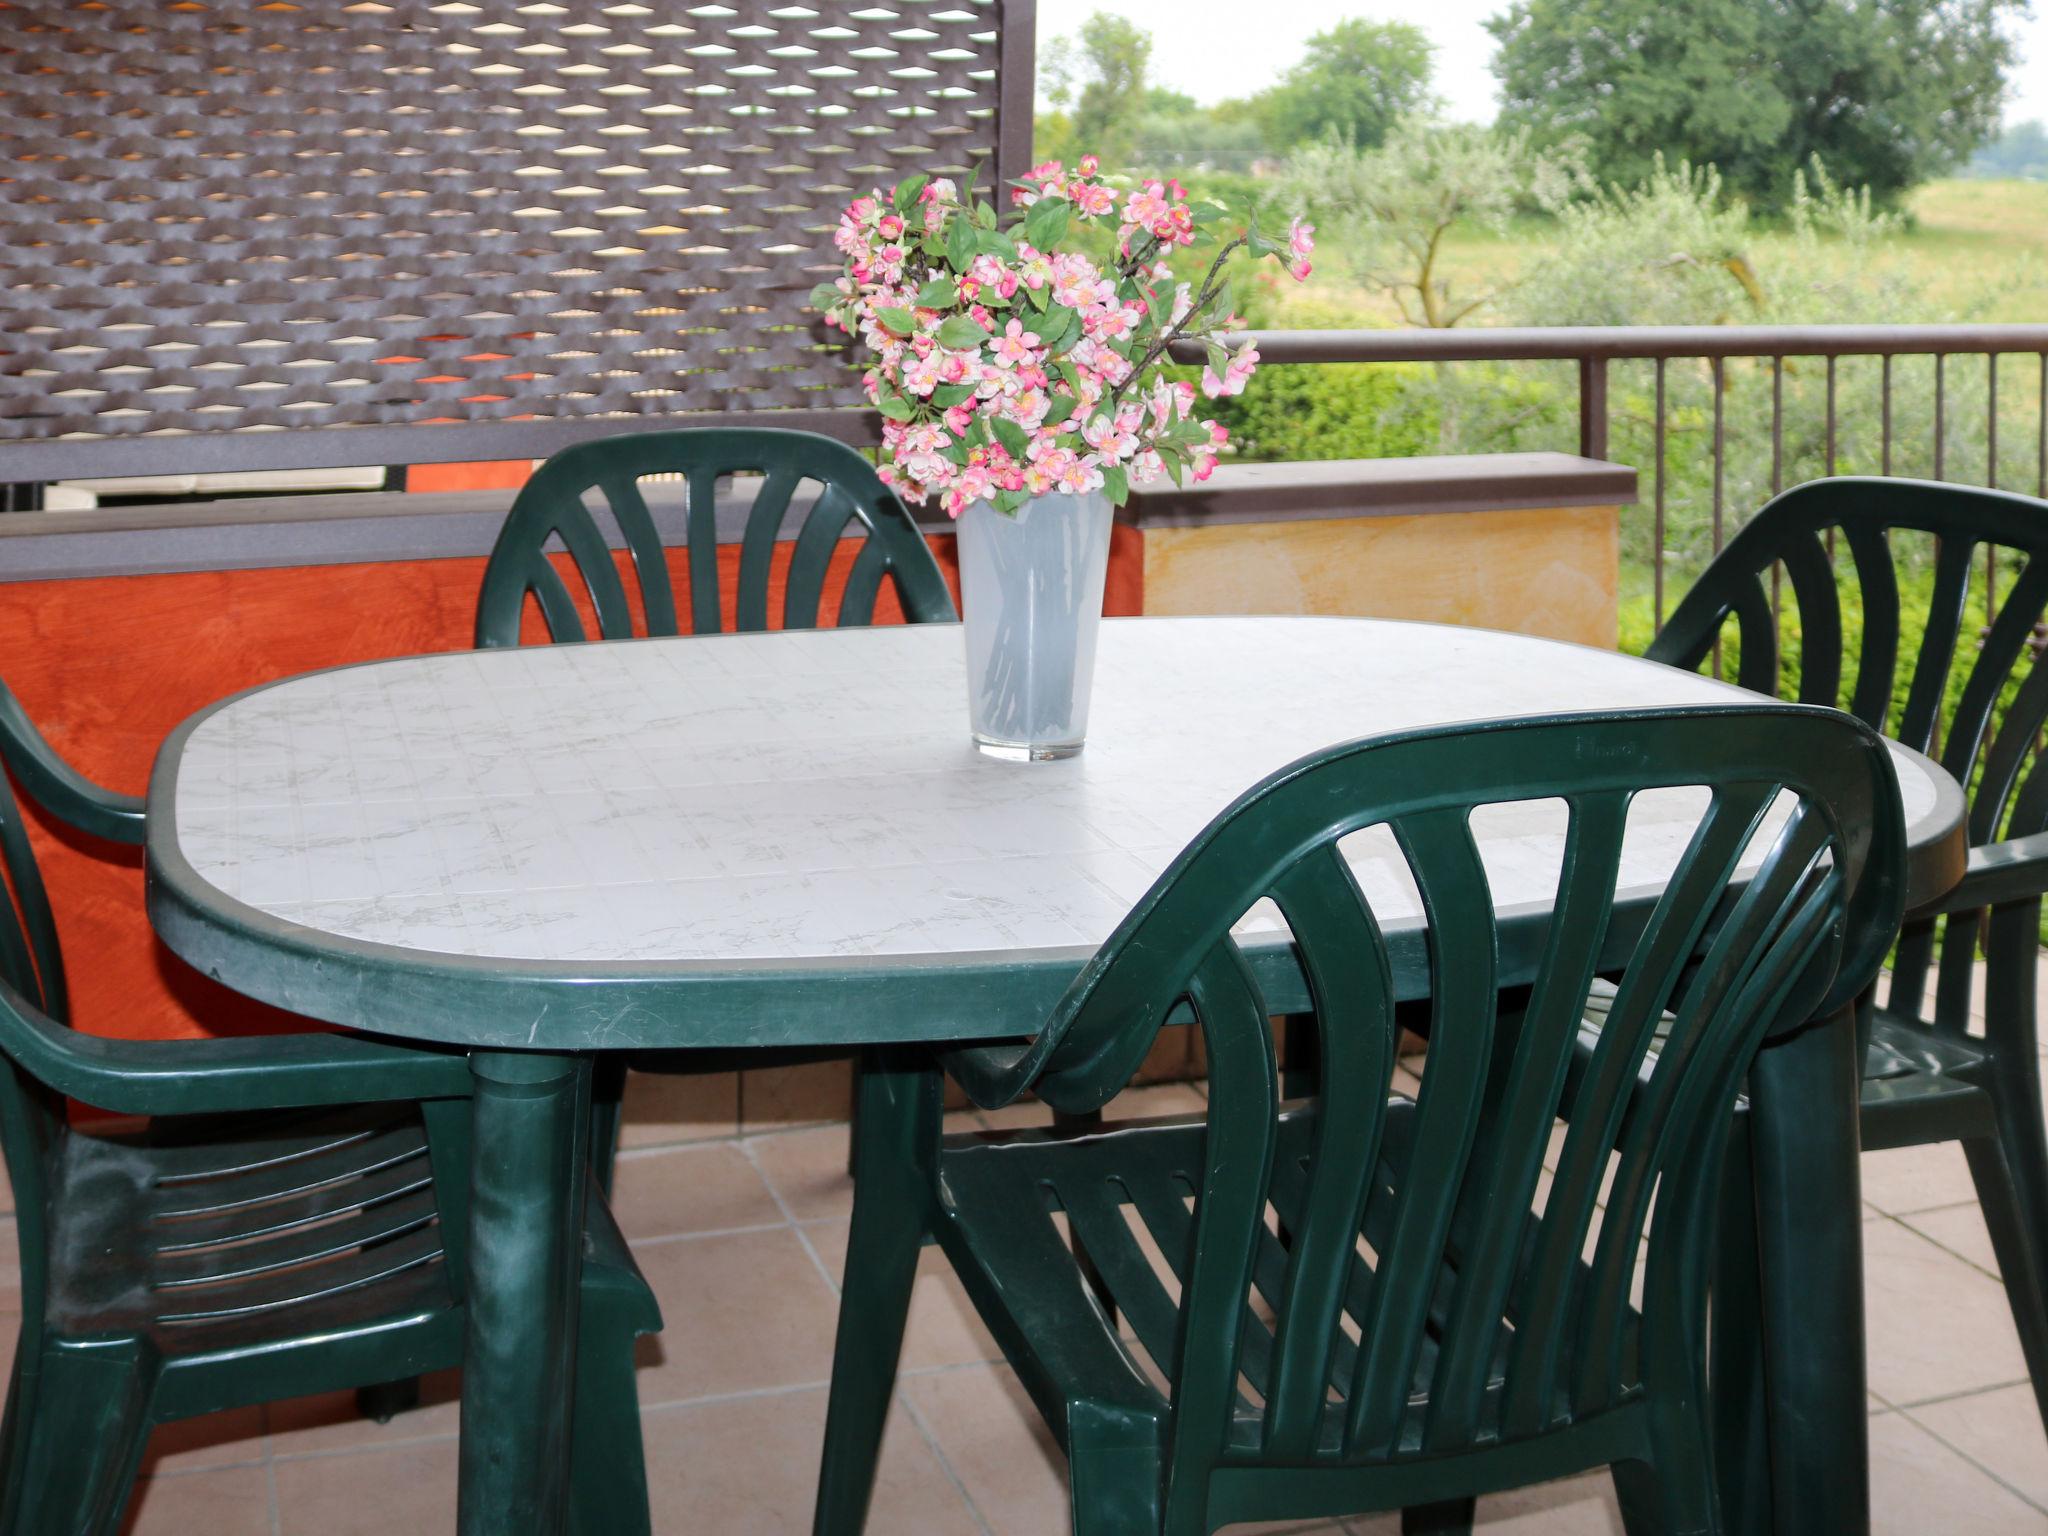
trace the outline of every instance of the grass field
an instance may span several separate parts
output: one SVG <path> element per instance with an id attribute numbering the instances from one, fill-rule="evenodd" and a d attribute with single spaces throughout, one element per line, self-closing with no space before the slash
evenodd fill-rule
<path id="1" fill-rule="evenodd" d="M 1928 184 L 1909 198 L 1907 227 L 1889 244 L 1885 257 L 1917 280 L 1924 297 L 1922 312 L 1870 316 L 1872 323 L 1926 323 L 1959 320 L 2048 323 L 2048 182 L 1949 180 Z M 1552 244 L 1555 229 L 1546 219 L 1521 220 L 1503 236 L 1453 234 L 1446 244 L 1446 267 L 1454 284 L 1490 287 L 1511 283 L 1526 262 Z M 1302 323 L 1333 324 L 1348 314 L 1356 323 L 1401 324 L 1393 303 L 1347 279 L 1342 252 L 1330 252 L 1316 283 L 1281 295 L 1283 318 L 1299 314 Z M 1772 274 L 1791 253 L 1791 237 L 1766 228 L 1749 256 L 1768 293 Z M 1474 322 L 1487 323 L 1490 317 L 1483 311 Z"/>

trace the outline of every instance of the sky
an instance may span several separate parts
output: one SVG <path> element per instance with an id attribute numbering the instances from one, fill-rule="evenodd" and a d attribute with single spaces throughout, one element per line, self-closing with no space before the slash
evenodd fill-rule
<path id="1" fill-rule="evenodd" d="M 1282 0 L 1250 8 L 1241 0 L 1038 0 L 1040 42 L 1072 32 L 1096 9 L 1121 13 L 1149 31 L 1154 39 L 1153 83 L 1186 92 L 1204 104 L 1262 89 L 1299 58 L 1308 37 L 1349 16 L 1408 21 L 1420 26 L 1436 45 L 1435 86 L 1453 117 L 1488 121 L 1496 110 L 1495 83 L 1489 64 L 1494 43 L 1483 21 L 1506 8 L 1506 0 Z M 2034 15 L 2016 28 L 2021 51 L 2010 77 L 2006 121 L 2048 120 L 2048 0 L 2037 0 Z"/>

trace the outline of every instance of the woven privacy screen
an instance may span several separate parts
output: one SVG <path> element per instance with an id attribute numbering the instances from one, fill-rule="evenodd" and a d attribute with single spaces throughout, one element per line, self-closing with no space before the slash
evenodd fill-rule
<path id="1" fill-rule="evenodd" d="M 842 413 L 860 404 L 856 370 L 807 310 L 808 289 L 837 270 L 829 233 L 849 196 L 914 170 L 1019 169 L 1029 146 L 1032 35 L 1028 0 L 734 0 L 733 5 L 572 0 L 0 0 L 0 482 L 72 474 L 442 459 L 541 451 L 631 418 L 770 409 Z"/>

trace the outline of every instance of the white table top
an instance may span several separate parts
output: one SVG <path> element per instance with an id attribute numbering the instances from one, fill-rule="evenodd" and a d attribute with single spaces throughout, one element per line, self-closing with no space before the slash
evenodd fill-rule
<path id="1" fill-rule="evenodd" d="M 372 664 L 296 678 L 229 701 L 191 727 L 175 766 L 175 843 L 198 879 L 239 905 L 315 933 L 409 952 L 591 966 L 963 955 L 1096 948 L 1181 847 L 1233 798 L 1272 770 L 1331 742 L 1431 723 L 1573 709 L 1756 700 L 1732 687 L 1618 654 L 1476 629 L 1315 618 L 1177 618 L 1104 623 L 1089 744 L 1073 761 L 1016 765 L 983 758 L 968 745 L 959 630 L 932 626 L 727 636 L 452 654 Z M 1475 823 L 1498 906 L 1549 902 L 1561 846 L 1562 808 L 1554 802 L 1490 808 Z M 1705 797 L 1673 791 L 1646 798 L 1632 818 L 1621 885 L 1654 889 L 1682 851 Z M 1383 924 L 1417 916 L 1414 896 L 1384 834 L 1366 832 L 1348 849 Z M 1922 758 L 1896 752 L 1908 826 L 1935 814 L 1943 788 Z"/>

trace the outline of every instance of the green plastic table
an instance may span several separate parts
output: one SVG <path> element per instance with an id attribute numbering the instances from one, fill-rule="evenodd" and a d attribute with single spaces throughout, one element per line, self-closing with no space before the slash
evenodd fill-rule
<path id="1" fill-rule="evenodd" d="M 1633 657 L 1491 632 L 1362 620 L 1189 618 L 1108 621 L 1101 631 L 1093 728 L 1086 753 L 1062 764 L 995 763 L 968 745 L 960 632 L 938 625 L 570 645 L 404 659 L 296 677 L 227 699 L 185 722 L 164 745 L 149 788 L 150 915 L 166 943 L 201 970 L 246 994 L 353 1029 L 468 1049 L 477 1086 L 459 1528 L 469 1534 L 560 1530 L 590 1061 L 607 1050 L 950 1041 L 1030 1034 L 1083 962 L 1187 839 L 1246 786 L 1313 747 L 1388 730 L 1471 717 L 1755 697 Z M 1765 1319 L 1772 1388 L 1772 1499 L 1784 1529 L 1858 1529 L 1861 1502 L 1820 1470 L 1867 1464 L 1853 1038 L 1834 1027 L 1809 1029 L 1770 1051 L 1753 1078 L 1763 1263 L 1793 1250 L 1810 1284 Z M 1503 982 L 1541 931 L 1562 836 L 1558 807 L 1495 810 L 1476 829 L 1503 924 Z M 1963 800 L 1955 782 L 1915 754 L 1895 749 L 1915 857 L 1909 902 L 1940 894 L 1963 870 Z M 1639 803 L 1623 859 L 1621 918 L 1648 908 L 1699 810 L 1675 793 Z M 1365 839 L 1353 862 L 1417 990 L 1425 983 L 1422 924 Z M 1291 954 L 1251 916 L 1243 935 L 1277 1005 L 1290 997 Z"/>

